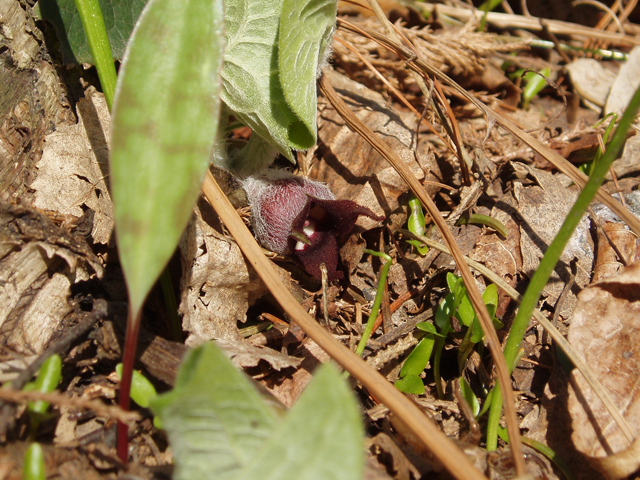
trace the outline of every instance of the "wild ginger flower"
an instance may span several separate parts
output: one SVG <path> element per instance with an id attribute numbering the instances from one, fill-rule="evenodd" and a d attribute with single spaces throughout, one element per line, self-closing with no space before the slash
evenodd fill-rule
<path id="1" fill-rule="evenodd" d="M 263 246 L 278 254 L 289 255 L 301 265 L 306 271 L 317 279 L 321 278 L 320 264 L 325 263 L 329 280 L 341 279 L 343 275 L 338 269 L 338 240 L 352 230 L 359 216 L 363 215 L 379 221 L 384 220 L 368 209 L 348 200 L 337 200 L 327 186 L 321 183 L 305 179 L 280 170 L 271 170 L 257 178 L 249 177 L 243 183 L 252 211 L 254 233 Z"/>

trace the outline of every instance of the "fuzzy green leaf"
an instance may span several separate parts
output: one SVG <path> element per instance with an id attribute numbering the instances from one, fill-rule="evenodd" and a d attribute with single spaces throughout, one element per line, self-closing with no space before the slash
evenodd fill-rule
<path id="1" fill-rule="evenodd" d="M 293 161 L 291 148 L 309 148 L 304 145 L 297 145 L 289 141 L 289 127 L 297 121 L 296 115 L 287 104 L 279 77 L 278 58 L 278 31 L 283 0 L 230 0 L 225 3 L 225 11 L 227 43 L 222 74 L 222 98 L 237 118 L 248 125 L 259 135 L 277 146 L 280 152 Z"/>
<path id="2" fill-rule="evenodd" d="M 319 66 L 324 62 L 332 34 L 335 29 L 337 9 L 337 0 L 284 0 L 282 10 L 279 32 L 279 60 L 280 78 L 286 100 L 296 115 L 298 120 L 289 126 L 289 135 L 292 142 L 309 148 L 316 143 L 316 113 L 317 109 L 316 80 Z"/>
<path id="3" fill-rule="evenodd" d="M 41 0 L 39 4 L 39 14 L 42 19 L 49 22 L 55 27 L 60 45 L 60 50 L 63 55 L 65 62 L 69 64 L 92 63 L 92 59 L 83 27 L 74 0 Z M 99 0 L 110 42 L 113 55 L 115 59 L 121 59 L 124 54 L 127 42 L 137 20 L 147 0 Z"/>
<path id="4" fill-rule="evenodd" d="M 350 389 L 335 367 L 329 363 L 320 367 L 312 381 L 286 416 L 284 422 L 267 441 L 261 451 L 255 452 L 251 463 L 236 479 L 240 480 L 361 480 L 365 463 L 363 446 L 364 436 L 361 416 L 358 405 Z"/>
<path id="5" fill-rule="evenodd" d="M 210 158 L 218 122 L 220 81 L 224 42 L 222 0 L 151 0 L 144 11 L 134 32 L 120 71 L 114 104 L 110 171 L 119 253 L 129 292 L 132 312 L 139 311 L 148 293 L 171 256 L 188 221 Z"/>
<path id="6" fill-rule="evenodd" d="M 278 420 L 276 413 L 263 400 L 248 378 L 233 366 L 229 359 L 210 342 L 191 351 L 185 358 L 180 368 L 174 390 L 151 401 L 151 408 L 160 418 L 170 440 L 176 464 L 174 479 L 179 480 L 214 478 L 220 480 L 235 479 L 242 468 L 252 460 L 273 432 Z"/>

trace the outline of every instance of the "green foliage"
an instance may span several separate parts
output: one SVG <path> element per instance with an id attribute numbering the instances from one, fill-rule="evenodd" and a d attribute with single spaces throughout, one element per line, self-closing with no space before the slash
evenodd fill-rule
<path id="1" fill-rule="evenodd" d="M 522 77 L 524 85 L 522 92 L 522 108 L 527 109 L 531 100 L 537 96 L 547 85 L 547 79 L 550 75 L 550 69 L 547 67 L 538 72 L 521 70 L 516 71 L 512 74 L 512 78 Z"/>
<path id="2" fill-rule="evenodd" d="M 422 322 L 416 325 L 417 329 L 427 333 L 419 342 L 406 359 L 399 374 L 399 379 L 395 384 L 396 388 L 406 393 L 419 394 L 424 394 L 424 385 L 420 376 L 426 367 L 428 363 L 435 344 L 436 329 L 433 324 L 426 322 Z"/>
<path id="3" fill-rule="evenodd" d="M 316 116 L 317 110 L 316 79 L 318 75 L 318 69 L 325 60 L 326 53 L 329 49 L 332 34 L 335 28 L 337 9 L 337 0 L 283 0 L 278 40 L 278 64 L 283 91 L 288 104 L 296 115 L 297 120 L 289 126 L 289 137 L 293 145 L 299 145 L 303 148 L 308 148 L 316 144 Z"/>
<path id="4" fill-rule="evenodd" d="M 407 223 L 407 229 L 411 232 L 418 235 L 425 235 L 425 219 L 420 200 L 412 193 L 410 198 L 408 201 L 408 206 L 410 211 Z M 416 240 L 407 240 L 407 242 L 415 247 L 418 253 L 422 256 L 426 255 L 428 248 L 427 246 Z"/>
<path id="5" fill-rule="evenodd" d="M 449 272 L 446 277 L 447 284 L 450 292 L 439 304 L 435 314 L 435 323 L 439 329 L 442 336 L 436 340 L 434 359 L 434 374 L 436 381 L 436 386 L 440 398 L 444 398 L 440 378 L 440 368 L 441 356 L 444 346 L 444 338 L 453 331 L 451 319 L 455 317 L 460 323 L 468 328 L 458 350 L 458 363 L 461 370 L 476 344 L 482 341 L 484 334 L 478 318 L 472 306 L 462 279 Z M 483 300 L 492 319 L 495 328 L 499 329 L 503 327 L 502 323 L 495 317 L 498 302 L 497 287 L 492 283 L 485 290 L 483 294 Z"/>
<path id="6" fill-rule="evenodd" d="M 608 118 L 611 117 L 611 120 L 604 133 L 602 137 L 603 144 L 606 146 L 608 142 L 610 136 L 617 121 L 618 116 L 615 112 L 611 112 L 598 122 L 594 127 L 595 128 L 603 122 Z M 596 154 L 592 160 L 586 163 L 579 166 L 579 169 L 584 173 L 589 176 L 591 175 L 594 169 L 597 164 L 601 159 L 604 153 L 599 145 Z"/>
<path id="7" fill-rule="evenodd" d="M 25 452 L 23 464 L 23 480 L 46 480 L 46 475 L 43 450 L 39 443 L 33 442 L 29 446 Z"/>
<path id="8" fill-rule="evenodd" d="M 60 49 L 66 63 L 73 64 L 92 63 L 92 57 L 80 16 L 73 0 L 46 0 L 39 3 L 40 18 L 51 23 L 55 28 L 60 45 Z M 103 14 L 105 26 L 109 36 L 113 57 L 119 60 L 123 58 L 128 39 L 141 12 L 145 5 L 146 0 L 99 0 L 100 8 Z"/>
<path id="9" fill-rule="evenodd" d="M 462 396 L 470 407 L 472 412 L 474 416 L 478 416 L 480 412 L 480 405 L 479 401 L 477 397 L 471 388 L 468 382 L 462 377 L 459 378 Z"/>
<path id="10" fill-rule="evenodd" d="M 209 161 L 218 122 L 220 90 L 220 75 L 224 42 L 222 0 L 151 0 L 132 36 L 118 79 L 113 115 L 110 169 L 119 253 L 129 292 L 131 311 L 138 312 L 151 288 L 171 256 L 188 221 Z"/>
<path id="11" fill-rule="evenodd" d="M 153 385 L 141 372 L 134 370 L 132 378 L 131 391 L 131 399 L 138 405 L 143 408 L 148 408 L 151 401 L 157 397 L 157 393 L 155 388 Z M 116 367 L 116 372 L 120 380 L 122 377 L 122 370 L 123 366 L 120 362 Z"/>
<path id="12" fill-rule="evenodd" d="M 314 379 L 285 418 L 281 419 L 277 411 L 262 398 L 250 380 L 233 366 L 229 360 L 212 344 L 208 343 L 192 351 L 186 356 L 180 369 L 174 390 L 153 400 L 150 407 L 161 418 L 170 439 L 176 464 L 174 478 L 178 480 L 198 478 L 237 479 L 361 479 L 363 465 L 363 432 L 357 404 L 348 387 L 332 365 L 321 366 Z"/>
<path id="13" fill-rule="evenodd" d="M 62 378 L 61 372 L 62 366 L 62 361 L 60 355 L 54 354 L 49 357 L 42 365 L 35 381 L 28 384 L 22 389 L 26 391 L 35 391 L 45 393 L 53 392 Z M 29 402 L 28 407 L 29 411 L 34 414 L 40 416 L 45 415 L 49 406 L 49 402 L 39 400 L 34 402 Z"/>

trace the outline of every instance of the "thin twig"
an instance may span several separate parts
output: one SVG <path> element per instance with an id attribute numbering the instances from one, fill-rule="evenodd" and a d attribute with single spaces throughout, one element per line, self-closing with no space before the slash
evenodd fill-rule
<path id="1" fill-rule="evenodd" d="M 34 391 L 24 391 L 5 388 L 0 389 L 0 399 L 7 402 L 16 403 L 24 403 L 36 401 L 44 401 L 59 406 L 69 407 L 75 409 L 90 410 L 94 412 L 99 416 L 114 419 L 126 423 L 140 420 L 140 415 L 136 412 L 125 411 L 114 405 L 106 405 L 100 401 L 80 398 L 67 397 L 60 393 L 56 392 L 52 392 L 46 393 Z"/>

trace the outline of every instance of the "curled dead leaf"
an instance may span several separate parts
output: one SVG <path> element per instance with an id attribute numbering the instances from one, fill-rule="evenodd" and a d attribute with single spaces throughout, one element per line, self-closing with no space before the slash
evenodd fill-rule
<path id="1" fill-rule="evenodd" d="M 568 406 L 572 419 L 573 430 L 572 439 L 577 449 L 608 478 L 624 478 L 640 468 L 640 458 L 637 439 L 640 426 L 640 262 L 636 262 L 621 270 L 618 275 L 605 279 L 586 288 L 578 296 L 579 302 L 575 310 L 569 333 L 569 340 L 578 352 L 582 352 L 584 359 L 609 393 L 630 428 L 631 434 L 636 440 L 631 446 L 628 438 L 607 412 L 604 406 L 579 372 L 573 370 Z"/>

